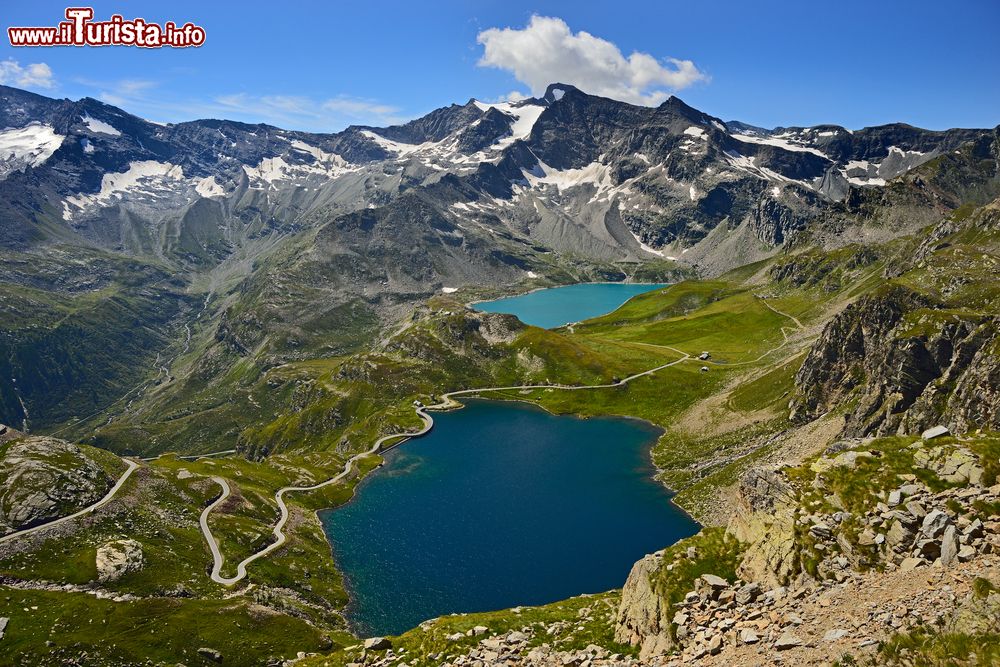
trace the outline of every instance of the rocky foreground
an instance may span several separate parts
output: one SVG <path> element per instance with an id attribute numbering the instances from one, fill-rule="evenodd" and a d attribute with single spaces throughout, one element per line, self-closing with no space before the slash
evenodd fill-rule
<path id="1" fill-rule="evenodd" d="M 680 599 L 668 605 L 661 592 L 672 571 L 702 558 L 695 548 L 671 549 L 637 562 L 625 588 L 615 638 L 640 648 L 640 658 L 647 664 L 827 664 L 844 655 L 858 656 L 876 651 L 891 636 L 917 627 L 971 634 L 1000 630 L 1000 597 L 989 591 L 1000 561 L 1000 484 L 995 484 L 995 441 L 972 437 L 970 444 L 917 440 L 904 445 L 900 440 L 838 443 L 809 465 L 764 475 L 757 472 L 744 479 L 743 509 L 729 526 L 729 534 L 740 538 L 738 576 L 730 580 L 705 572 Z M 985 605 L 988 599 L 991 614 L 970 614 L 970 608 Z M 982 580 L 980 598 L 971 594 L 977 578 Z"/>

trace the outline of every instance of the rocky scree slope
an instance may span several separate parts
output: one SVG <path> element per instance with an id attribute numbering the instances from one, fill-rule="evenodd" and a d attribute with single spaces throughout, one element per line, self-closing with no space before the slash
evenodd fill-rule
<path id="1" fill-rule="evenodd" d="M 896 438 L 837 442 L 810 464 L 766 473 L 754 472 L 743 480 L 741 499 L 749 511 L 736 517 L 724 534 L 705 532 L 637 562 L 623 591 L 615 638 L 640 647 L 640 659 L 647 664 L 684 664 L 707 660 L 712 664 L 730 664 L 726 660 L 804 664 L 844 655 L 869 656 L 898 632 L 985 632 L 987 645 L 1000 641 L 996 614 L 983 619 L 984 626 L 971 630 L 965 619 L 976 602 L 971 592 L 973 580 L 986 572 L 996 577 L 1000 544 L 1000 525 L 995 518 L 1000 489 L 996 484 L 998 439 L 985 433 L 961 440 Z M 967 595 L 955 596 L 956 588 L 939 584 L 948 574 Z M 894 593 L 892 581 L 903 582 Z M 727 563 L 737 564 L 727 573 Z"/>

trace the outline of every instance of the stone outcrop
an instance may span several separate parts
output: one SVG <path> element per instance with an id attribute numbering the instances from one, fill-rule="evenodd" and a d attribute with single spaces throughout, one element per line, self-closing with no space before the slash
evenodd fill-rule
<path id="1" fill-rule="evenodd" d="M 818 341 L 812 347 L 795 379 L 796 392 L 790 404 L 792 420 L 808 421 L 851 399 L 854 406 L 846 415 L 845 435 L 882 435 L 918 432 L 935 424 L 947 424 L 955 432 L 1000 428 L 1000 358 L 995 351 L 1000 343 L 1000 318 L 971 316 L 967 319 L 939 312 L 927 298 L 898 286 L 859 300 L 829 322 Z"/>
<path id="2" fill-rule="evenodd" d="M 845 587 L 866 577 L 960 568 L 1000 554 L 1000 521 L 977 517 L 978 508 L 1000 505 L 1000 484 L 987 487 L 983 459 L 965 443 L 943 440 L 917 440 L 911 446 L 888 450 L 866 449 L 868 440 L 847 440 L 832 444 L 822 456 L 790 477 L 779 470 L 752 470 L 741 479 L 737 510 L 727 530 L 746 545 L 737 570 L 739 578 L 731 582 L 710 574 L 701 575 L 681 601 L 668 607 L 651 583 L 663 565 L 663 551 L 637 562 L 623 590 L 615 640 L 640 647 L 643 664 L 693 664 L 741 647 L 759 646 L 757 653 L 793 653 L 807 644 L 797 630 L 803 622 L 798 610 L 806 598 L 822 609 L 824 591 Z M 867 477 L 872 470 L 879 470 L 912 456 L 914 472 L 926 471 L 950 486 L 927 486 L 916 473 L 900 474 L 901 484 L 875 490 L 862 504 L 845 502 L 827 485 L 854 470 Z M 1000 594 L 992 593 L 987 598 L 967 601 L 953 617 L 958 632 L 975 632 L 1000 620 Z M 902 620 L 891 610 L 884 614 L 889 632 L 923 620 L 924 613 Z M 839 642 L 851 633 L 846 628 L 825 629 L 825 642 Z"/>
<path id="3" fill-rule="evenodd" d="M 113 482 L 103 469 L 78 446 L 50 437 L 31 436 L 12 440 L 0 460 L 0 534 L 36 525 L 71 513 L 77 509 L 97 501 L 107 492 Z"/>
<path id="4" fill-rule="evenodd" d="M 121 539 L 104 544 L 97 549 L 96 556 L 96 566 L 98 574 L 98 580 L 103 583 L 116 581 L 126 574 L 140 570 L 144 563 L 141 543 L 131 539 Z"/>
<path id="5" fill-rule="evenodd" d="M 791 577 L 794 565 L 794 519 L 795 497 L 792 488 L 778 470 L 751 470 L 741 478 L 737 502 L 738 508 L 730 522 L 729 531 L 739 540 L 748 545 L 739 569 L 739 574 L 745 579 L 772 586 L 781 585 Z"/>
<path id="6" fill-rule="evenodd" d="M 647 556 L 635 563 L 623 588 L 622 602 L 618 614 L 615 635 L 615 640 L 621 643 L 640 647 L 640 657 L 644 659 L 669 652 L 674 643 L 668 631 L 671 618 L 673 614 L 653 587 L 652 578 L 662 563 L 663 552 L 658 552 Z"/>

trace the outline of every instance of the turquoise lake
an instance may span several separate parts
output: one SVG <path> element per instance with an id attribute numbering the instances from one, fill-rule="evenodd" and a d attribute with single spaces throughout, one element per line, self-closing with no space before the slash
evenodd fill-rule
<path id="1" fill-rule="evenodd" d="M 506 313 L 515 315 L 524 323 L 544 328 L 552 328 L 602 315 L 615 310 L 635 295 L 662 288 L 665 284 L 607 283 L 585 283 L 534 291 L 523 295 L 476 303 L 473 307 L 484 312 Z"/>
<path id="2" fill-rule="evenodd" d="M 514 402 L 468 400 L 463 410 L 435 414 L 434 430 L 386 454 L 386 464 L 361 483 L 352 502 L 320 514 L 337 563 L 344 574 L 353 599 L 347 610 L 349 621 L 364 635 L 398 634 L 430 618 L 454 612 L 472 612 L 548 603 L 583 593 L 595 593 L 621 587 L 636 559 L 695 533 L 698 525 L 670 502 L 670 493 L 654 480 L 648 452 L 660 431 L 645 422 L 616 418 L 581 419 L 570 416 L 554 416 L 532 405 Z"/>

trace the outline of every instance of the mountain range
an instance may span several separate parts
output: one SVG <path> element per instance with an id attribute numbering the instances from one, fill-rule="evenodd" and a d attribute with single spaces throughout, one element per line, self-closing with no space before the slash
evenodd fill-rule
<path id="1" fill-rule="evenodd" d="M 986 203 L 997 190 L 997 174 L 975 169 L 974 162 L 996 155 L 1000 129 L 923 130 L 900 124 L 853 130 L 831 125 L 766 129 L 712 117 L 672 97 L 658 107 L 641 107 L 586 94 L 571 85 L 551 84 L 543 97 L 514 102 L 453 104 L 397 127 L 353 126 L 334 134 L 315 134 L 221 120 L 203 120 L 167 125 L 151 122 L 92 99 L 56 100 L 8 87 L 0 88 L 0 241 L 5 322 L 0 344 L 0 421 L 51 426 L 99 412 L 138 384 L 170 355 L 191 351 L 175 342 L 197 317 L 217 323 L 214 345 L 238 356 L 264 354 L 270 365 L 322 348 L 325 353 L 346 352 L 432 294 L 467 286 L 504 290 L 525 281 L 712 276 L 806 242 L 831 249 L 858 239 L 889 238 L 914 232 L 948 210 L 970 202 Z M 908 175 L 918 166 L 940 160 L 968 163 L 961 178 L 944 183 Z M 202 349 L 201 372 L 217 372 L 234 361 L 209 361 L 222 352 Z M 83 298 L 94 302 L 84 317 L 78 305 Z M 86 365 L 77 344 L 92 350 Z M 58 313 L 56 329 L 41 320 Z M 172 379 L 166 366 L 159 381 Z"/>

